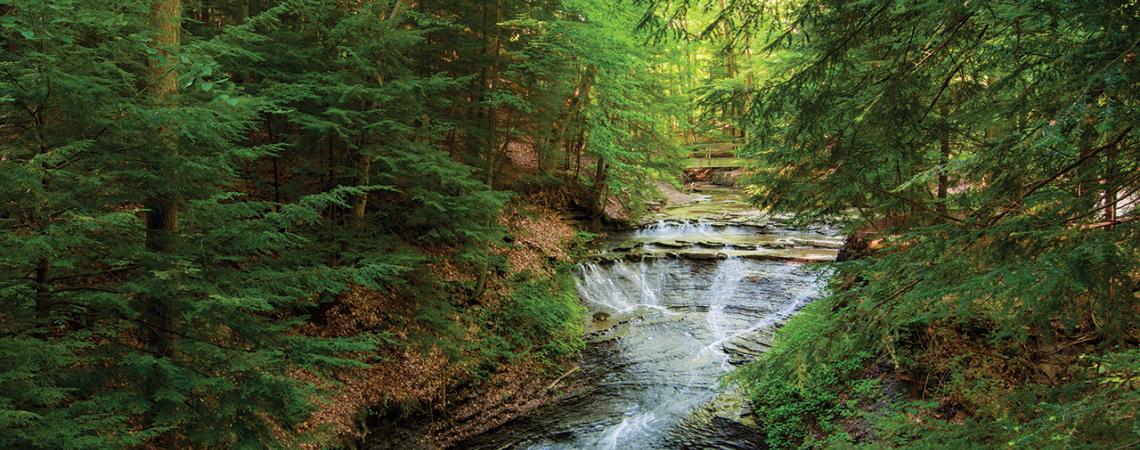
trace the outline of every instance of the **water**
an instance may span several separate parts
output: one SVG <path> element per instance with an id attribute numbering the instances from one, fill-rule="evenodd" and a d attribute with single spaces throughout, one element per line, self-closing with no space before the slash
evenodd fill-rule
<path id="1" fill-rule="evenodd" d="M 463 444 L 459 448 L 582 449 L 749 448 L 756 446 L 756 436 L 718 428 L 713 431 L 710 420 L 694 426 L 690 417 L 717 396 L 719 379 L 737 363 L 751 358 L 768 347 L 774 327 L 820 293 L 821 277 L 817 269 L 799 264 L 732 258 L 708 261 L 664 259 L 581 265 L 577 289 L 592 313 L 605 313 L 609 318 L 592 323 L 580 373 L 573 381 L 581 387 L 564 399 Z M 687 223 L 663 223 L 637 231 L 637 238 L 672 239 L 682 236 L 756 233 L 747 227 L 709 226 Z"/>
<path id="2" fill-rule="evenodd" d="M 758 227 L 752 226 L 725 225 L 701 221 L 678 221 L 662 220 L 641 228 L 634 232 L 634 236 L 641 238 L 648 238 L 666 240 L 712 238 L 719 238 L 737 236 L 747 236 L 755 234 Z"/>

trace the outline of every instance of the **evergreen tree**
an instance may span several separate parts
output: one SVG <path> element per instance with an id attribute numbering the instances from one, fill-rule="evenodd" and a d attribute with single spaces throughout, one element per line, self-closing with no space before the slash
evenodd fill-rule
<path id="1" fill-rule="evenodd" d="M 923 395 L 953 399 L 973 417 L 963 428 L 939 421 L 937 433 L 907 435 L 903 445 L 1097 446 L 1135 441 L 1134 389 L 1090 372 L 1133 373 L 1135 369 L 1138 241 L 1134 210 L 1138 154 L 1134 126 L 1137 121 L 1135 38 L 1140 12 L 1132 3 L 1037 2 L 1031 5 L 988 2 L 797 2 L 741 1 L 728 6 L 722 17 L 744 18 L 736 32 L 768 37 L 768 50 L 793 53 L 772 62 L 772 76 L 748 93 L 745 125 L 750 139 L 744 154 L 758 161 L 751 181 L 759 206 L 799 214 L 802 219 L 838 218 L 859 238 L 876 239 L 886 248 L 868 258 L 840 265 L 835 288 L 818 312 L 791 327 L 778 350 L 741 376 L 765 408 L 775 408 L 768 417 L 773 445 L 795 445 L 804 435 L 806 421 L 792 411 L 825 418 L 851 413 L 837 398 L 859 380 L 859 368 L 885 358 L 898 372 L 926 373 Z M 1071 355 L 1063 374 L 1041 384 L 1041 365 Z M 699 2 L 684 2 L 656 7 L 646 22 L 680 13 Z M 1081 359 L 1060 350 L 1088 342 L 1096 346 Z M 976 347 L 948 351 L 944 336 L 956 336 Z M 830 421 L 823 426 L 840 442 L 839 427 Z M 1008 395 L 993 386 L 1011 383 Z M 1003 368 L 1005 379 L 986 371 Z"/>
<path id="2" fill-rule="evenodd" d="M 0 270 L 0 297 L 8 302 L 0 320 L 0 446 L 14 448 L 176 448 L 295 447 L 310 438 L 299 427 L 331 395 L 344 368 L 365 367 L 391 348 L 446 348 L 455 361 L 485 357 L 468 346 L 490 334 L 522 330 L 510 351 L 549 362 L 580 349 L 577 309 L 562 266 L 546 279 L 513 275 L 502 254 L 509 240 L 500 224 L 510 193 L 563 195 L 597 213 L 614 197 L 632 211 L 679 159 L 670 133 L 681 107 L 658 65 L 662 55 L 633 30 L 636 7 L 597 1 L 477 2 L 382 0 L 339 2 L 312 0 L 153 0 L 144 2 L 0 0 L 0 140 Z M 358 289 L 414 300 L 399 315 L 410 330 L 395 338 L 390 322 L 329 325 L 346 295 Z M 534 154 L 536 168 L 518 162 L 520 151 Z M 440 275 L 439 266 L 455 267 L 463 276 Z"/>
<path id="3" fill-rule="evenodd" d="M 343 288 L 352 276 L 331 272 L 320 278 L 280 254 L 302 249 L 305 239 L 295 233 L 296 224 L 320 219 L 316 213 L 338 196 L 309 197 L 280 211 L 231 191 L 239 163 L 266 151 L 237 145 L 253 124 L 255 100 L 239 96 L 221 74 L 209 75 L 215 64 L 202 49 L 223 43 L 190 39 L 178 32 L 177 2 L 142 5 L 92 1 L 66 8 L 53 3 L 10 2 L 3 18 L 8 50 L 3 87 L 6 147 L 0 161 L 4 168 L 4 269 L 9 276 L 0 288 L 12 306 L 4 312 L 2 345 L 4 349 L 3 446 L 17 448 L 54 447 L 122 447 L 149 442 L 166 446 L 242 446 L 277 442 L 280 431 L 306 418 L 316 389 L 294 374 L 353 363 L 335 356 L 372 347 L 368 340 L 322 340 L 299 335 L 295 315 L 318 288 Z"/>

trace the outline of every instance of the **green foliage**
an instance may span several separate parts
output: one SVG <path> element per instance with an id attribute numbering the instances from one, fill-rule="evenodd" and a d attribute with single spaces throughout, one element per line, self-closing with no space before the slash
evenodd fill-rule
<path id="1" fill-rule="evenodd" d="M 571 129 L 587 137 L 586 153 L 603 166 L 601 171 L 586 169 L 587 183 L 603 201 L 609 195 L 615 195 L 628 210 L 639 214 L 644 200 L 657 194 L 652 180 L 664 178 L 682 168 L 682 153 L 675 141 L 672 124 L 683 115 L 684 97 L 668 91 L 666 77 L 651 75 L 661 58 L 659 49 L 642 45 L 644 36 L 635 32 L 639 10 L 628 7 L 610 7 L 596 0 L 568 1 L 568 6 L 583 16 L 585 21 L 568 20 L 561 22 L 559 32 L 565 35 L 565 44 L 583 67 L 580 83 L 591 93 L 590 108 Z"/>
<path id="2" fill-rule="evenodd" d="M 7 47 L 0 90 L 5 145 L 1 154 L 0 220 L 5 251 L 0 266 L 11 275 L 0 282 L 0 295 L 8 304 L 0 324 L 0 379 L 0 445 L 9 448 L 118 448 L 155 442 L 210 447 L 281 446 L 279 433 L 309 418 L 320 390 L 295 375 L 302 370 L 320 376 L 333 368 L 363 363 L 346 355 L 374 349 L 376 340 L 367 334 L 341 339 L 314 339 L 296 331 L 316 291 L 340 292 L 367 272 L 376 277 L 392 277 L 402 269 L 395 263 L 347 269 L 308 264 L 301 254 L 311 241 L 301 233 L 322 219 L 320 209 L 352 192 L 334 192 L 302 198 L 285 208 L 234 191 L 242 164 L 273 152 L 273 147 L 242 144 L 255 125 L 258 101 L 241 94 L 232 81 L 217 72 L 218 59 L 248 53 L 239 47 L 249 43 L 248 29 L 220 34 L 212 39 L 187 39 L 177 60 L 184 90 L 175 106 L 157 104 L 139 89 L 147 83 L 147 61 L 163 57 L 149 48 L 150 11 L 145 3 L 15 1 L 1 5 Z M 178 248 L 160 252 L 147 248 L 140 206 L 158 196 L 178 199 Z M 170 130 L 177 141 L 177 154 L 155 151 L 155 130 Z"/>
<path id="3" fill-rule="evenodd" d="M 844 336 L 831 338 L 825 347 L 813 346 L 814 342 L 834 325 L 829 318 L 827 301 L 818 301 L 805 307 L 778 331 L 773 348 L 757 360 L 730 374 L 729 380 L 742 386 L 755 404 L 755 409 L 767 435 L 767 443 L 774 448 L 797 447 L 796 443 L 818 431 L 833 432 L 839 429 L 836 421 L 852 415 L 859 400 L 872 397 L 876 384 L 861 380 L 853 381 L 853 375 L 860 373 L 871 354 L 857 347 L 854 341 Z M 845 399 L 841 397 L 841 391 L 851 391 L 853 395 Z"/>
<path id="4" fill-rule="evenodd" d="M 585 347 L 584 328 L 586 321 L 586 311 L 579 301 L 575 287 L 572 266 L 562 265 L 552 278 L 534 277 L 526 272 L 519 274 L 512 280 L 513 292 L 501 305 L 483 307 L 477 311 L 476 322 L 487 328 L 484 339 L 474 344 L 473 350 L 481 354 L 482 364 L 478 370 L 485 370 L 503 363 L 513 363 L 526 360 L 536 360 L 549 368 L 555 368 L 568 358 L 577 354 Z"/>
<path id="5" fill-rule="evenodd" d="M 804 447 L 859 447 L 874 448 L 885 445 L 913 448 L 1099 448 L 1107 443 L 1128 442 L 1136 432 L 1137 420 L 1132 411 L 1138 395 L 1135 385 L 1139 371 L 1135 349 L 1082 358 L 1072 380 L 1056 385 L 1028 383 L 1010 390 L 1004 387 L 1005 381 L 975 372 L 980 355 L 960 355 L 964 360 L 938 376 L 947 378 L 931 396 L 962 398 L 971 414 L 958 423 L 936 413 L 945 407 L 940 401 L 908 400 L 895 386 L 892 393 L 883 389 L 882 369 L 868 371 L 876 366 L 857 335 L 835 333 L 844 317 L 832 313 L 834 299 L 825 299 L 809 305 L 778 332 L 774 348 L 757 361 L 733 373 L 729 379 L 745 388 L 755 404 L 755 409 L 773 448 Z M 895 353 L 905 371 L 930 370 L 914 361 L 925 351 L 921 348 L 900 346 Z M 851 431 L 861 432 L 859 440 L 852 439 Z"/>
<path id="6" fill-rule="evenodd" d="M 851 233 L 886 246 L 865 259 L 841 265 L 826 304 L 831 311 L 813 319 L 814 335 L 801 334 L 793 326 L 774 353 L 796 352 L 799 368 L 768 358 L 739 380 L 774 393 L 758 400 L 775 408 L 779 400 L 824 419 L 812 435 L 791 413 L 771 417 L 780 445 L 845 445 L 844 430 L 822 428 L 836 417 L 835 398 L 854 389 L 858 373 L 835 373 L 855 352 L 865 352 L 903 372 L 925 374 L 920 393 L 960 407 L 964 421 L 934 418 L 929 404 L 898 403 L 895 412 L 871 417 L 885 443 L 939 448 L 968 446 L 1091 447 L 1128 445 L 1137 440 L 1134 415 L 1122 411 L 1134 391 L 1123 384 L 1093 384 L 1070 365 L 1048 382 L 1041 381 L 1039 365 L 1054 367 L 1063 347 L 1089 342 L 1088 358 L 1106 357 L 1136 347 L 1138 233 L 1134 210 L 1138 158 L 1135 35 L 1140 10 L 1132 2 L 1001 4 L 990 2 L 782 2 L 753 0 L 726 3 L 707 33 L 733 32 L 730 44 L 747 45 L 747 36 L 760 37 L 766 50 L 763 76 L 751 90 L 731 81 L 711 83 L 702 92 L 706 110 L 722 117 L 739 108 L 748 141 L 741 156 L 758 161 L 748 182 L 757 204 L 774 211 L 796 213 L 801 220 L 838 219 Z M 654 5 L 644 23 L 675 31 L 689 29 L 682 18 L 699 17 L 698 6 L 713 2 L 685 1 Z M 807 388 L 781 387 L 780 380 L 800 372 L 818 374 Z M 924 420 L 926 433 L 902 433 L 903 424 L 916 425 L 915 416 Z M 1097 422 L 1095 408 L 1104 408 L 1112 419 Z"/>
<path id="7" fill-rule="evenodd" d="M 496 252 L 506 237 L 498 218 L 512 193 L 496 190 L 516 186 L 532 195 L 593 190 L 596 197 L 616 196 L 636 210 L 649 183 L 678 162 L 670 134 L 681 103 L 652 72 L 659 50 L 641 46 L 633 26 L 635 6 L 592 1 L 454 2 L 267 0 L 252 2 L 147 2 L 0 0 L 4 54 L 0 67 L 0 270 L 0 297 L 8 303 L 0 316 L 0 445 L 7 448 L 236 447 L 294 447 L 306 439 L 297 428 L 335 388 L 328 375 L 372 362 L 379 344 L 444 348 L 458 361 L 471 353 L 468 342 L 487 342 L 484 370 L 525 357 L 556 365 L 581 350 L 582 313 L 565 267 L 553 278 L 510 276 L 505 257 Z M 339 314 L 360 290 L 406 301 L 402 311 L 363 311 L 370 321 Z M 514 167 L 519 147 L 536 155 L 538 167 Z M 503 287 L 512 296 L 499 300 L 486 286 Z M 600 176 L 583 167 L 604 160 Z"/>

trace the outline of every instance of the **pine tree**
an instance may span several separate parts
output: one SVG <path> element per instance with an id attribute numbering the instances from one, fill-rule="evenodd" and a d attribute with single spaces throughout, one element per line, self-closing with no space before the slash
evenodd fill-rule
<path id="1" fill-rule="evenodd" d="M 939 420 L 935 432 L 906 435 L 901 445 L 1058 446 L 1095 447 L 1136 441 L 1135 417 L 1122 406 L 1136 401 L 1135 390 L 1090 372 L 1135 371 L 1137 234 L 1132 206 L 1137 178 L 1124 175 L 1137 169 L 1135 31 L 1140 12 L 1130 3 L 1086 4 L 1039 2 L 1031 5 L 984 2 L 784 2 L 744 1 L 729 6 L 728 16 L 750 18 L 739 31 L 768 37 L 769 49 L 793 53 L 772 63 L 775 72 L 747 96 L 748 155 L 758 161 L 750 182 L 758 205 L 804 218 L 841 220 L 851 232 L 872 233 L 886 248 L 871 257 L 839 266 L 835 288 L 821 307 L 790 330 L 776 353 L 744 373 L 742 381 L 770 413 L 773 445 L 793 445 L 803 438 L 804 420 L 788 412 L 817 413 L 818 419 L 856 413 L 835 399 L 858 384 L 862 367 L 884 360 L 900 372 L 926 373 L 923 395 L 952 399 L 972 416 L 963 427 Z M 1063 375 L 1042 383 L 1038 363 L 1073 356 Z M 946 349 L 947 335 L 971 344 L 968 350 Z M 1094 343 L 1080 359 L 1059 349 Z M 698 2 L 680 2 L 649 17 L 665 16 Z M 832 422 L 828 423 L 837 440 L 844 439 Z"/>
<path id="2" fill-rule="evenodd" d="M 0 266 L 0 297 L 10 302 L 0 317 L 0 446 L 15 448 L 177 448 L 294 447 L 310 438 L 300 427 L 333 391 L 342 369 L 368 366 L 383 350 L 444 347 L 455 361 L 485 357 L 468 345 L 486 336 L 469 335 L 522 328 L 528 338 L 514 344 L 534 359 L 551 348 L 564 358 L 578 348 L 577 311 L 564 276 L 541 280 L 512 276 L 501 250 L 509 244 L 500 220 L 512 190 L 566 192 L 597 211 L 615 197 L 633 211 L 651 193 L 645 184 L 679 161 L 669 133 L 680 107 L 654 70 L 660 55 L 643 47 L 633 27 L 636 8 L 593 1 L 479 2 L 264 0 L 235 2 L 160 0 L 143 2 L 10 0 L 0 3 L 4 54 L 0 66 Z M 413 299 L 400 319 L 412 325 L 397 339 L 389 322 L 332 327 L 326 321 L 348 293 L 360 289 Z M 536 174 L 511 159 L 518 147 L 537 154 Z M 508 320 L 484 319 L 488 305 L 502 300 Z M 437 267 L 446 263 L 474 279 L 444 279 Z"/>
<path id="3" fill-rule="evenodd" d="M 297 224 L 319 221 L 319 210 L 350 195 L 346 192 L 307 198 L 279 210 L 228 191 L 240 161 L 263 154 L 263 150 L 236 145 L 252 125 L 254 99 L 239 97 L 221 73 L 211 77 L 209 52 L 223 40 L 178 42 L 174 4 L 136 5 L 92 1 L 65 8 L 37 2 L 15 2 L 3 16 L 9 54 L 3 88 L 6 145 L 3 156 L 4 211 L 5 272 L 13 274 L 0 288 L 14 306 L 4 313 L 3 350 L 2 444 L 7 447 L 120 447 L 149 443 L 173 446 L 269 445 L 310 412 L 316 388 L 296 375 L 354 362 L 336 356 L 372 348 L 371 340 L 326 340 L 299 335 L 295 316 L 319 289 L 342 289 L 360 274 L 329 270 L 319 276 L 287 254 L 301 250 L 307 241 L 295 233 Z M 175 75 L 188 90 L 176 93 Z"/>

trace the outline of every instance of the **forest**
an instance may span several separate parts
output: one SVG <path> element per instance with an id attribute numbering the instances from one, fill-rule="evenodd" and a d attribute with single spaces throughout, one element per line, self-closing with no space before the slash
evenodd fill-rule
<path id="1" fill-rule="evenodd" d="M 1140 3 L 1132 0 L 143 0 L 0 0 L 0 449 L 360 448 L 364 449 L 647 448 L 1140 448 L 1140 142 Z"/>

